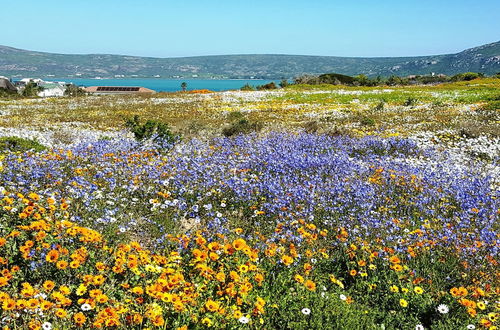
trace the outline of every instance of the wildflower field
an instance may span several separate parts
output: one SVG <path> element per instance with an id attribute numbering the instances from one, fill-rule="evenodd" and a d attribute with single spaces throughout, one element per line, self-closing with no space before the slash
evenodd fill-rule
<path id="1" fill-rule="evenodd" d="M 5 329 L 70 329 L 74 328 L 167 329 L 477 329 L 497 329 L 500 315 L 499 222 L 500 153 L 499 124 L 500 80 L 485 79 L 428 87 L 347 88 L 335 86 L 295 87 L 269 92 L 180 93 L 149 96 L 114 96 L 49 99 L 0 100 L 0 135 L 36 139 L 46 150 L 0 150 L 0 325 Z M 167 122 L 181 138 L 167 145 L 150 141 L 137 141 L 123 128 L 123 119 L 135 115 Z M 261 130 L 224 137 L 220 129 L 242 119 L 260 123 Z"/>

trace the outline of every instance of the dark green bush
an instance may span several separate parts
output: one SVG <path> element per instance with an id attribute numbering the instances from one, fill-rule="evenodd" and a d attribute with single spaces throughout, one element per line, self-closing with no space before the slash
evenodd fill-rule
<path id="1" fill-rule="evenodd" d="M 42 151 L 46 149 L 46 147 L 35 140 L 27 139 L 13 136 L 11 137 L 0 137 L 0 151 L 22 152 L 29 151 L 33 151 L 38 152 Z"/>
<path id="2" fill-rule="evenodd" d="M 247 134 L 252 132 L 259 131 L 262 127 L 261 123 L 255 122 L 251 122 L 244 118 L 239 120 L 235 121 L 228 126 L 224 128 L 223 127 L 222 134 L 227 137 L 243 134 Z"/>
<path id="3" fill-rule="evenodd" d="M 366 126 L 374 126 L 376 123 L 374 119 L 370 117 L 366 116 L 362 116 L 359 121 L 361 125 Z"/>
<path id="4" fill-rule="evenodd" d="M 275 83 L 274 82 L 270 82 L 270 83 L 262 85 L 257 86 L 257 90 L 268 90 L 277 89 L 277 87 Z"/>
<path id="5" fill-rule="evenodd" d="M 135 114 L 135 116 L 126 120 L 125 125 L 134 135 L 135 139 L 138 141 L 152 140 L 156 142 L 160 142 L 164 143 L 171 144 L 175 143 L 180 137 L 172 133 L 168 124 L 155 120 L 148 120 L 144 123 L 141 123 L 139 116 Z"/>
<path id="6" fill-rule="evenodd" d="M 242 87 L 239 89 L 242 91 L 254 91 L 255 89 L 255 88 L 247 83 L 248 84 L 246 84 Z"/>
<path id="7" fill-rule="evenodd" d="M 408 98 L 407 98 L 403 104 L 405 106 L 413 106 L 417 104 L 418 102 L 418 100 L 416 98 L 410 97 Z"/>
<path id="8" fill-rule="evenodd" d="M 470 72 L 464 72 L 466 73 L 461 73 L 453 76 L 452 78 L 451 76 L 451 81 L 470 81 L 479 78 L 484 77 L 484 75 L 480 73 Z"/>

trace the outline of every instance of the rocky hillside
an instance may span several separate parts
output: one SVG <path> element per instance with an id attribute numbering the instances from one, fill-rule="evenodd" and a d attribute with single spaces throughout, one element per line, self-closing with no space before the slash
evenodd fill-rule
<path id="1" fill-rule="evenodd" d="M 201 78 L 207 77 L 230 78 L 289 78 L 303 74 L 319 74 L 327 72 L 335 72 L 348 75 L 365 74 L 369 76 L 386 76 L 395 75 L 404 76 L 414 74 L 427 74 L 431 73 L 452 75 L 461 72 L 470 71 L 481 72 L 489 75 L 500 72 L 500 41 L 466 50 L 456 54 L 416 57 L 397 57 L 373 58 L 288 55 L 228 55 L 173 58 L 155 58 L 101 54 L 79 55 L 56 54 L 22 50 L 0 45 L 0 75 L 15 77 L 41 77 L 51 75 L 58 77 L 112 77 L 116 76 L 131 77 L 148 77 L 159 76 L 163 78 L 182 77 L 190 78 L 194 76 Z"/>

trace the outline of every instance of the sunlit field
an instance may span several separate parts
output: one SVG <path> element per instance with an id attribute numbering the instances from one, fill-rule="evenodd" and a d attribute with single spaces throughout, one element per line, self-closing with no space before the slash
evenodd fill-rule
<path id="1" fill-rule="evenodd" d="M 71 328 L 268 329 L 497 329 L 500 315 L 499 227 L 500 149 L 500 79 L 480 79 L 467 82 L 429 86 L 387 87 L 296 86 L 273 91 L 161 93 L 150 96 L 94 96 L 42 99 L 0 99 L 0 136 L 37 140 L 36 147 L 12 149 L 0 142 L 0 324 L 5 329 L 67 329 Z M 152 139 L 137 140 L 124 123 L 134 115 L 168 124 L 176 138 L 168 143 Z"/>

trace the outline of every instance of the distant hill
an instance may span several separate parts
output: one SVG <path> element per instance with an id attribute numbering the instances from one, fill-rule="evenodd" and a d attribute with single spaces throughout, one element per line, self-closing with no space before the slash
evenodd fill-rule
<path id="1" fill-rule="evenodd" d="M 186 78 L 198 77 L 203 78 L 211 77 L 224 78 L 269 78 L 273 79 L 288 78 L 304 74 L 318 74 L 333 72 L 349 75 L 365 74 L 369 76 L 379 76 L 425 74 L 433 73 L 450 75 L 468 71 L 481 72 L 488 75 L 500 72 L 500 42 L 495 42 L 455 54 L 413 57 L 390 57 L 372 58 L 292 55 L 227 55 L 169 58 L 157 58 L 101 54 L 79 55 L 56 54 L 23 50 L 0 45 L 0 75 L 15 77 L 44 77 L 52 75 L 58 77 L 101 77 L 106 78 L 118 76 L 131 77 L 148 77 L 159 76 L 163 78 L 181 77 Z"/>

